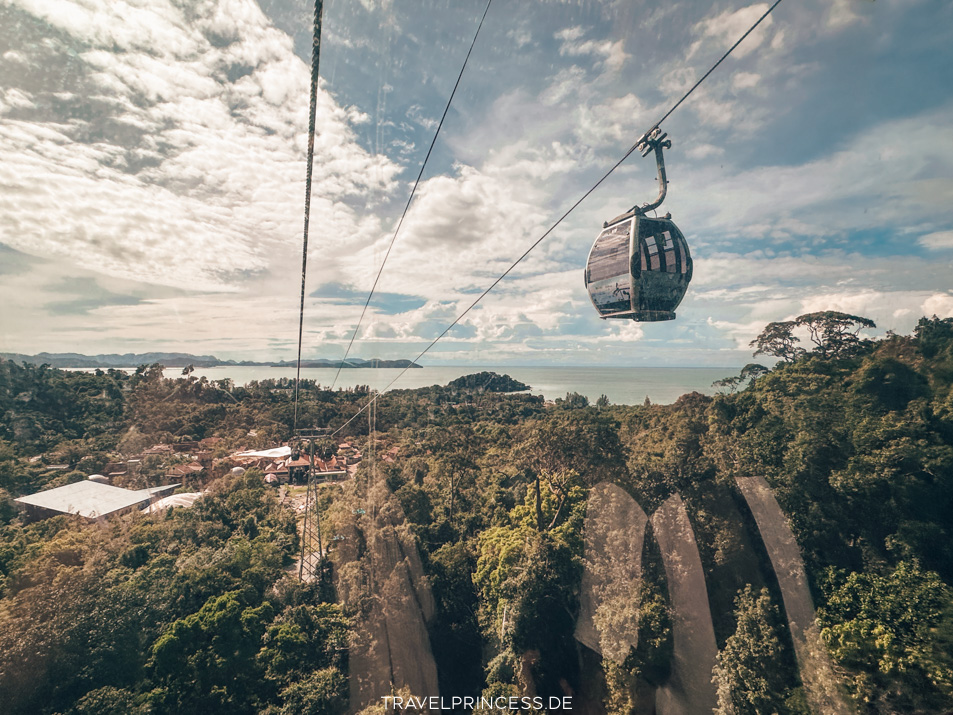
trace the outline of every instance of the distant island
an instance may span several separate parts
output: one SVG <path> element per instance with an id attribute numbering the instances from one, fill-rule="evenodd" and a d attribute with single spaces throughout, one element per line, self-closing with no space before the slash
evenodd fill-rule
<path id="1" fill-rule="evenodd" d="M 447 386 L 456 389 L 461 389 L 503 393 L 526 391 L 530 390 L 531 386 L 516 380 L 508 375 L 500 375 L 496 373 L 484 371 L 479 373 L 466 375 L 451 381 Z"/>
<path id="2" fill-rule="evenodd" d="M 276 367 L 281 368 L 296 367 L 296 361 L 246 361 L 222 360 L 212 355 L 203 355 L 199 356 L 183 353 L 152 352 L 139 354 L 103 354 L 90 356 L 74 353 L 50 353 L 42 352 L 35 355 L 27 355 L 15 353 L 0 353 L 0 358 L 19 363 L 25 362 L 34 365 L 45 364 L 57 368 L 135 368 L 141 365 L 150 365 L 158 363 L 170 368 L 192 366 L 197 368 L 212 367 Z M 421 368 L 422 366 L 410 360 L 393 360 L 349 358 L 345 361 L 322 359 L 301 360 L 301 368 Z"/>

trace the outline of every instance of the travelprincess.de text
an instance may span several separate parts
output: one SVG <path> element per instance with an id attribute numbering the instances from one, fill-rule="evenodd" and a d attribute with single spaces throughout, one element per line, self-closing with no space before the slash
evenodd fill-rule
<path id="1" fill-rule="evenodd" d="M 447 698 L 434 696 L 430 697 L 420 697 L 382 696 L 386 710 L 413 710 L 418 711 L 461 710 L 526 710 L 530 709 L 541 710 L 545 708 L 549 710 L 570 710 L 572 706 L 572 697 L 550 697 L 546 699 L 539 697 L 455 697 Z"/>

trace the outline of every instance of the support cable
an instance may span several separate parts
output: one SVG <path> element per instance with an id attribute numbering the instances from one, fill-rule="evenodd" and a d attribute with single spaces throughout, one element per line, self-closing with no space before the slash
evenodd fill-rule
<path id="1" fill-rule="evenodd" d="M 293 430 L 297 429 L 299 389 L 303 335 L 304 311 L 306 292 L 306 279 L 310 214 L 315 134 L 317 94 L 319 78 L 319 66 L 321 31 L 323 10 L 323 0 L 315 0 L 314 7 L 309 118 L 309 128 L 303 236 L 301 293 L 300 297 L 299 326 L 294 401 Z"/>
<path id="2" fill-rule="evenodd" d="M 664 115 L 627 150 L 623 156 L 548 229 L 487 288 L 430 343 L 412 360 L 411 365 L 421 358 L 431 349 L 521 262 L 547 237 L 634 152 L 638 149 L 654 130 L 678 108 L 697 88 L 783 0 L 777 0 L 768 9 L 722 56 Z M 376 393 L 359 411 L 333 432 L 332 436 L 337 434 L 374 403 L 396 383 L 410 367 L 409 364 L 384 388 Z"/>
<path id="3" fill-rule="evenodd" d="M 344 356 L 339 364 L 338 369 L 330 389 L 333 390 L 345 362 L 349 354 L 370 302 L 405 218 L 408 212 L 448 112 L 469 60 L 492 1 L 488 1 L 466 56 L 439 122 L 436 130 L 407 201 L 364 305 L 358 322 L 353 331 Z"/>

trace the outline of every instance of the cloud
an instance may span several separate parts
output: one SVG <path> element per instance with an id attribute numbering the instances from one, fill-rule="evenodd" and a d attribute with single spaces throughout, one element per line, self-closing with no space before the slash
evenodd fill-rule
<path id="1" fill-rule="evenodd" d="M 309 7 L 301 2 L 234 0 L 132 2 L 15 0 L 0 35 L 8 49 L 0 56 L 0 272 L 0 334 L 22 352 L 53 349 L 107 352 L 139 339 L 157 348 L 212 351 L 227 357 L 288 357 L 296 350 L 308 112 Z M 667 155 L 671 187 L 666 202 L 692 246 L 696 275 L 674 322 L 642 325 L 597 320 L 580 279 L 587 252 L 603 220 L 655 195 L 655 162 L 632 156 L 435 348 L 437 358 L 616 364 L 744 363 L 751 355 L 746 343 L 769 321 L 833 306 L 874 317 L 882 329 L 908 329 L 922 312 L 950 314 L 949 263 L 953 161 L 945 135 L 949 109 L 928 81 L 946 59 L 948 30 L 924 22 L 922 10 L 892 1 L 854 7 L 863 20 L 828 24 L 841 4 L 810 0 L 771 16 L 665 125 L 675 143 Z M 725 11 L 682 2 L 648 12 L 633 3 L 516 3 L 502 21 L 492 8 L 355 347 L 357 356 L 410 357 L 436 336 L 563 214 L 765 9 L 763 3 Z M 326 5 L 305 312 L 305 355 L 333 357 L 353 331 L 479 17 L 473 6 L 368 2 Z M 857 106 L 855 93 L 876 80 L 874 99 Z M 918 53 L 900 51 L 909 36 L 921 37 Z"/>
<path id="2" fill-rule="evenodd" d="M 759 252 L 743 255 L 719 254 L 696 261 L 696 273 L 680 315 L 706 315 L 705 321 L 735 341 L 738 350 L 745 350 L 748 343 L 770 322 L 791 319 L 807 312 L 835 310 L 872 318 L 878 325 L 877 334 L 882 335 L 887 330 L 908 333 L 922 315 L 945 314 L 953 307 L 945 268 L 928 259 L 912 256 L 868 256 L 828 250 L 820 255 L 780 256 L 769 257 Z"/>
<path id="3" fill-rule="evenodd" d="M 732 89 L 736 91 L 747 89 L 757 86 L 761 79 L 760 74 L 749 72 L 737 72 L 732 77 Z"/>
<path id="4" fill-rule="evenodd" d="M 557 171 L 560 160 L 558 148 L 547 152 L 550 162 L 532 161 L 522 152 L 516 151 L 489 163 L 482 171 L 471 166 L 460 165 L 454 175 L 438 177 L 423 182 L 402 229 L 380 284 L 380 290 L 421 296 L 433 300 L 454 300 L 470 289 L 486 287 L 527 246 L 543 232 L 547 216 L 538 203 L 544 196 L 529 186 L 530 179 L 543 180 Z M 355 285 L 368 291 L 392 236 L 386 235 L 348 256 L 341 256 L 336 263 L 345 276 L 353 276 Z M 545 268 L 546 252 L 540 252 L 527 267 L 521 267 L 517 273 Z"/>
<path id="5" fill-rule="evenodd" d="M 941 250 L 953 248 L 953 230 L 933 232 L 922 236 L 917 240 L 919 244 L 931 250 Z"/>
<path id="6" fill-rule="evenodd" d="M 860 3 L 855 0 L 832 0 L 826 19 L 826 24 L 828 29 L 836 32 L 854 24 L 863 21 L 864 17 L 857 11 Z"/>
<path id="7" fill-rule="evenodd" d="M 88 277 L 77 277 L 73 276 L 62 280 L 57 284 L 49 286 L 50 291 L 71 295 L 71 299 L 55 301 L 46 304 L 42 306 L 53 315 L 71 315 L 86 314 L 95 309 L 111 305 L 136 305 L 142 300 L 135 296 L 116 293 L 103 288 L 95 279 Z"/>
<path id="8" fill-rule="evenodd" d="M 690 147 L 686 153 L 689 158 L 699 160 L 714 156 L 722 156 L 725 152 L 724 148 L 705 143 L 701 143 Z"/>
<path id="9" fill-rule="evenodd" d="M 833 310 L 871 318 L 876 322 L 881 332 L 902 326 L 902 332 L 909 332 L 920 317 L 926 314 L 927 306 L 939 306 L 942 313 L 948 311 L 953 305 L 950 301 L 951 295 L 912 290 L 897 290 L 884 292 L 869 290 L 838 292 L 810 297 L 802 302 L 802 314 L 826 310 Z"/>
<path id="10" fill-rule="evenodd" d="M 953 193 L 953 146 L 946 140 L 949 106 L 919 116 L 883 123 L 858 134 L 842 147 L 820 158 L 799 164 L 765 165 L 729 173 L 720 165 L 694 172 L 670 200 L 684 202 L 690 222 L 701 221 L 718 236 L 717 242 L 747 238 L 765 245 L 781 245 L 802 236 L 828 244 L 832 238 L 846 247 L 864 231 L 873 231 L 879 241 L 908 243 L 903 234 L 921 224 L 939 227 L 953 223 L 953 208 L 945 198 Z M 944 230 L 920 238 L 922 245 L 933 248 L 944 247 Z"/>
<path id="11" fill-rule="evenodd" d="M 0 275 L 17 275 L 25 272 L 37 264 L 37 260 L 27 254 L 15 250 L 0 242 Z"/>
<path id="12" fill-rule="evenodd" d="M 398 314 L 422 307 L 426 303 L 424 299 L 411 295 L 375 291 L 368 306 L 385 314 Z M 339 283 L 325 283 L 309 294 L 314 298 L 322 298 L 339 303 L 363 306 L 367 299 L 367 293 Z"/>
<path id="13" fill-rule="evenodd" d="M 936 316 L 942 318 L 948 318 L 953 317 L 953 295 L 948 291 L 943 293 L 935 293 L 927 297 L 923 302 L 921 306 L 923 316 Z"/>
<path id="14" fill-rule="evenodd" d="M 629 56 L 624 49 L 624 40 L 610 41 L 585 40 L 581 39 L 587 33 L 583 27 L 575 26 L 557 32 L 555 36 L 561 43 L 559 51 L 561 55 L 573 57 L 588 56 L 597 58 L 608 71 L 617 72 L 622 68 Z"/>
<path id="15" fill-rule="evenodd" d="M 757 3 L 733 11 L 727 10 L 697 23 L 693 29 L 696 35 L 700 35 L 704 39 L 712 39 L 720 45 L 722 50 L 728 50 L 769 8 L 769 3 Z M 764 43 L 769 33 L 768 29 L 773 25 L 773 18 L 768 15 L 734 52 L 739 57 L 743 57 L 757 49 Z M 698 40 L 689 50 L 689 58 L 702 46 L 702 40 Z"/>
<path id="16" fill-rule="evenodd" d="M 251 0 L 223 0 L 196 15 L 195 8 L 159 2 L 144 8 L 109 2 L 35 4 L 25 0 L 16 8 L 22 17 L 33 13 L 64 35 L 53 56 L 41 58 L 46 64 L 71 66 L 78 92 L 63 98 L 51 70 L 39 84 L 18 58 L 6 75 L 8 83 L 31 89 L 7 89 L 3 102 L 5 117 L 0 129 L 0 238 L 27 253 L 66 256 L 80 264 L 103 272 L 169 286 L 233 291 L 238 277 L 269 272 L 274 256 L 300 232 L 307 125 L 308 68 L 292 51 L 290 38 L 273 28 Z M 367 119 L 361 112 L 339 106 L 322 90 L 317 125 L 314 218 L 340 235 L 355 234 L 359 222 L 345 210 L 346 202 L 389 190 L 399 169 L 390 159 L 367 152 L 356 143 L 353 126 Z M 29 64 L 40 62 L 31 43 L 14 35 L 9 38 Z M 64 121 L 30 109 L 26 101 L 47 106 L 55 95 Z"/>

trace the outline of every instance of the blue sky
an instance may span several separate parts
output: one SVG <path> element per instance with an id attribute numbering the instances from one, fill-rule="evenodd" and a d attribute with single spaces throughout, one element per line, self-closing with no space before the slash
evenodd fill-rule
<path id="1" fill-rule="evenodd" d="M 290 359 L 296 348 L 307 123 L 310 6 L 296 0 L 8 0 L 0 6 L 0 317 L 0 351 L 89 353 L 170 350 L 251 359 Z M 695 277 L 673 323 L 642 324 L 599 321 L 583 288 L 582 267 L 602 221 L 655 196 L 654 161 L 634 155 L 425 359 L 431 364 L 739 365 L 749 361 L 748 343 L 766 323 L 829 308 L 872 317 L 884 331 L 909 332 L 921 315 L 953 316 L 953 84 L 953 5 L 933 0 L 786 0 L 663 126 L 674 142 L 666 157 L 671 183 L 666 203 L 694 251 Z M 764 3 L 495 0 L 352 354 L 359 357 L 412 358 L 616 161 L 764 10 Z M 327 0 L 325 10 L 304 354 L 313 358 L 342 356 L 485 5 L 481 0 Z"/>

